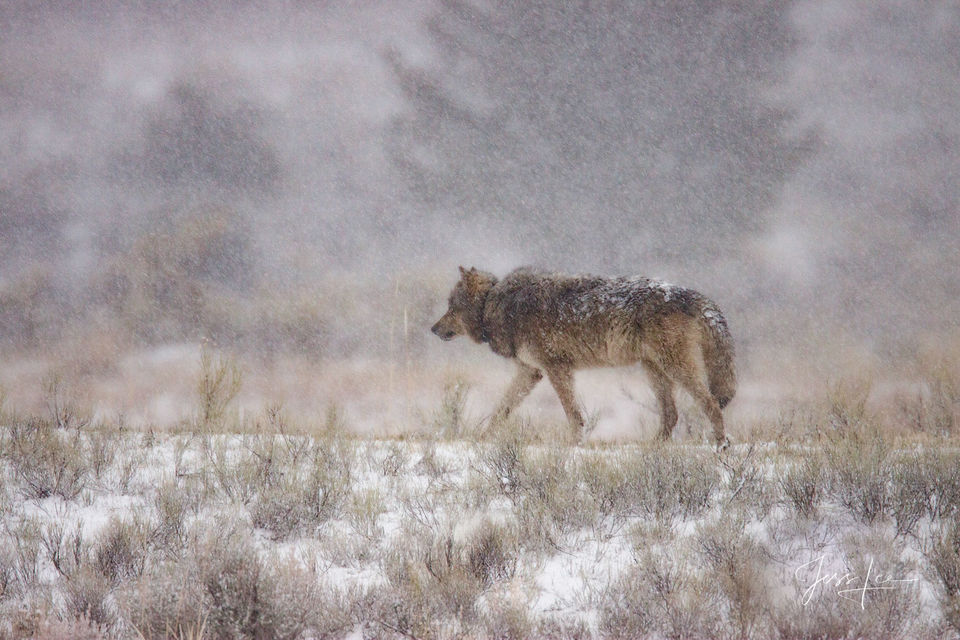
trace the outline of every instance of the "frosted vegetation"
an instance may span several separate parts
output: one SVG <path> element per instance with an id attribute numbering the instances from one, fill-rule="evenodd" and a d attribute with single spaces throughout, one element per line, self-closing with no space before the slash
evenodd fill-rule
<path id="1" fill-rule="evenodd" d="M 576 445 L 563 425 L 523 420 L 488 429 L 466 410 L 467 387 L 453 383 L 417 433 L 390 439 L 357 438 L 335 406 L 314 424 L 293 424 L 280 406 L 242 419 L 232 405 L 243 380 L 232 362 L 205 354 L 196 388 L 195 416 L 171 431 L 133 429 L 121 422 L 92 420 L 59 379 L 47 385 L 49 413 L 31 417 L 3 411 L 0 458 L 0 638 L 731 638 L 948 638 L 960 631 L 960 421 L 955 411 L 960 395 L 955 369 L 901 410 L 916 420 L 909 429 L 887 426 L 868 401 L 870 385 L 842 383 L 819 401 L 796 406 L 774 423 L 757 423 L 752 439 L 721 455 L 695 439 L 663 444 Z"/>

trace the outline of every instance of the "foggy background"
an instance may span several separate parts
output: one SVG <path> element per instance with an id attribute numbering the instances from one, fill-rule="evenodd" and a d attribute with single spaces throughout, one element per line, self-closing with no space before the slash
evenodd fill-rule
<path id="1" fill-rule="evenodd" d="M 38 373 L 26 363 L 69 366 L 76 375 L 128 377 L 121 364 L 126 353 L 205 341 L 261 363 L 264 377 L 282 371 L 285 358 L 301 358 L 333 372 L 335 363 L 386 361 L 406 371 L 480 351 L 470 345 L 442 346 L 427 333 L 463 263 L 503 274 L 524 263 L 559 270 L 658 277 L 698 289 L 717 301 L 731 322 L 744 379 L 760 378 L 789 365 L 828 371 L 851 352 L 891 368 L 960 339 L 960 3 L 891 1 L 597 2 L 501 1 L 92 3 L 7 1 L 0 5 L 0 356 L 8 389 Z"/>

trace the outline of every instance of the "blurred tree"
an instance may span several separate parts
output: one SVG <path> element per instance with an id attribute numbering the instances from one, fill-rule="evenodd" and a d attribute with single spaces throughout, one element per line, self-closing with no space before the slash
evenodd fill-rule
<path id="1" fill-rule="evenodd" d="M 259 133 L 260 117 L 253 107 L 222 104 L 206 91 L 189 83 L 181 82 L 174 85 L 156 113 L 147 121 L 144 131 L 145 147 L 139 164 L 145 175 L 166 186 L 213 189 L 245 193 L 271 193 L 278 185 L 281 173 L 279 161 L 273 148 Z"/>
<path id="2" fill-rule="evenodd" d="M 68 215 L 64 210 L 51 202 L 48 193 L 52 183 L 56 183 L 56 172 L 64 169 L 58 165 L 54 167 L 42 166 L 27 171 L 26 176 L 11 184 L 0 183 L 0 267 L 12 268 L 11 262 L 21 259 L 55 262 L 59 257 L 58 252 L 63 250 L 64 238 L 64 228 L 68 220 Z"/>
<path id="3" fill-rule="evenodd" d="M 246 320 L 239 311 L 247 306 L 242 294 L 253 288 L 256 276 L 250 233 L 233 212 L 225 208 L 207 207 L 195 211 L 169 232 L 155 231 L 142 235 L 127 253 L 117 256 L 95 283 L 90 303 L 110 306 L 135 337 L 148 341 L 175 340 L 202 336 L 220 338 L 237 334 Z"/>
<path id="4" fill-rule="evenodd" d="M 25 350 L 40 348 L 46 342 L 52 340 L 75 313 L 64 291 L 58 286 L 50 268 L 36 263 L 29 268 L 18 271 L 15 279 L 0 282 L 0 347 Z"/>
<path id="5" fill-rule="evenodd" d="M 794 46 L 786 16 L 790 4 L 777 1 L 708 2 L 628 1 L 557 3 L 546 0 L 504 0 L 488 4 L 465 0 L 443 0 L 428 26 L 441 55 L 435 68 L 415 66 L 396 53 L 386 55 L 411 110 L 394 121 L 388 139 L 391 154 L 409 184 L 414 198 L 431 210 L 437 221 L 476 222 L 496 233 L 523 234 L 523 245 L 545 259 L 565 262 L 569 251 L 590 252 L 591 263 L 612 269 L 636 263 L 637 251 L 653 252 L 660 260 L 679 259 L 694 249 L 702 259 L 719 253 L 731 239 L 763 230 L 766 212 L 809 143 L 781 135 L 789 114 L 766 105 L 761 90 Z"/>
<path id="6" fill-rule="evenodd" d="M 802 43 L 772 95 L 797 111 L 801 129 L 815 132 L 824 145 L 792 177 L 787 191 L 795 200 L 784 212 L 794 227 L 816 230 L 816 240 L 809 249 L 819 277 L 812 306 L 821 318 L 828 315 L 856 333 L 894 344 L 912 340 L 921 332 L 957 331 L 960 308 L 960 183 L 957 179 L 960 158 L 960 2 L 902 3 L 890 0 L 867 3 L 843 0 L 827 5 L 809 0 L 797 4 L 794 19 Z"/>

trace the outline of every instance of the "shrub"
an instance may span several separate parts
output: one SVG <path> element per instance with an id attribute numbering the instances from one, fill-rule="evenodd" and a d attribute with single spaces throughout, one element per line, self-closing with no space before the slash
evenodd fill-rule
<path id="1" fill-rule="evenodd" d="M 942 612 L 945 620 L 960 634 L 960 522 L 954 518 L 945 524 L 943 528 L 925 555 L 931 574 L 938 588 L 938 595 Z"/>
<path id="2" fill-rule="evenodd" d="M 577 472 L 581 479 L 587 496 L 592 502 L 596 517 L 596 529 L 604 527 L 612 534 L 621 530 L 626 525 L 626 520 L 634 511 L 633 504 L 628 497 L 629 474 L 628 465 L 624 463 L 626 457 L 607 451 L 586 453 L 578 462 Z"/>
<path id="3" fill-rule="evenodd" d="M 463 379 L 455 379 L 444 384 L 443 396 L 440 407 L 435 412 L 432 425 L 434 432 L 447 439 L 460 439 L 469 431 L 465 418 L 465 408 L 467 395 L 469 391 L 469 386 Z"/>
<path id="4" fill-rule="evenodd" d="M 267 530 L 274 540 L 282 540 L 295 533 L 303 531 L 312 523 L 316 522 L 311 505 L 313 497 L 311 487 L 305 483 L 300 474 L 290 474 L 272 483 L 260 485 L 249 505 L 250 514 L 253 526 Z"/>
<path id="5" fill-rule="evenodd" d="M 928 517 L 933 521 L 951 517 L 960 510 L 960 456 L 955 451 L 924 448 L 900 455 L 896 458 L 890 471 L 891 486 L 890 491 L 890 510 L 895 520 L 898 535 L 911 534 L 922 517 Z"/>
<path id="6" fill-rule="evenodd" d="M 353 480 L 352 470 L 355 466 L 357 457 L 354 443 L 345 437 L 335 435 L 319 439 L 312 447 L 307 470 L 306 481 L 310 491 L 308 504 L 313 517 L 320 522 L 338 515 L 350 493 Z"/>
<path id="7" fill-rule="evenodd" d="M 16 554 L 9 547 L 6 540 L 0 537 L 0 602 L 10 598 L 16 597 L 22 590 L 19 584 L 17 572 L 17 561 Z"/>
<path id="8" fill-rule="evenodd" d="M 714 578 L 720 595 L 726 603 L 725 614 L 720 622 L 726 631 L 726 635 L 743 639 L 767 636 L 764 617 L 768 604 L 769 587 L 764 570 L 766 551 L 744 532 L 745 521 L 740 518 L 725 518 L 716 523 L 698 529 L 696 537 L 697 550 L 709 569 L 706 579 Z"/>
<path id="9" fill-rule="evenodd" d="M 251 540 L 242 534 L 213 532 L 209 540 L 201 542 L 188 561 L 161 563 L 118 594 L 121 609 L 139 635 L 147 639 L 176 637 L 253 638 L 295 639 L 314 627 L 317 618 L 319 589 L 313 575 L 291 564 L 265 560 L 259 557 Z"/>
<path id="10" fill-rule="evenodd" d="M 24 495 L 31 499 L 43 499 L 56 494 L 66 500 L 75 499 L 85 488 L 90 472 L 79 431 L 67 432 L 43 420 L 34 418 L 26 421 L 16 421 L 11 424 L 9 435 L 7 456 L 16 476 L 21 483 Z"/>
<path id="11" fill-rule="evenodd" d="M 187 541 L 187 518 L 190 513 L 195 515 L 199 512 L 203 499 L 203 489 L 200 478 L 190 475 L 179 475 L 161 481 L 152 501 L 156 520 L 152 534 L 153 541 L 160 549 L 178 555 Z"/>
<path id="12" fill-rule="evenodd" d="M 506 524 L 497 523 L 485 517 L 480 524 L 470 532 L 462 543 L 465 560 L 471 573 L 485 589 L 498 582 L 512 579 L 517 571 L 519 555 L 519 541 L 517 528 Z"/>
<path id="13" fill-rule="evenodd" d="M 926 484 L 929 489 L 927 505 L 928 516 L 935 519 L 953 518 L 960 514 L 960 452 L 955 450 L 941 449 L 924 450 L 926 461 L 923 466 L 926 472 Z"/>
<path id="14" fill-rule="evenodd" d="M 778 486 L 797 514 L 804 518 L 811 519 L 816 516 L 818 507 L 828 489 L 826 485 L 827 476 L 823 468 L 823 462 L 819 454 L 815 451 L 802 451 L 800 462 L 781 462 L 782 467 L 778 472 Z"/>
<path id="15" fill-rule="evenodd" d="M 487 487 L 511 500 L 519 519 L 523 537 L 534 548 L 557 547 L 561 544 L 560 537 L 573 530 L 587 526 L 593 521 L 595 511 L 589 498 L 581 488 L 577 465 L 570 448 L 562 445 L 525 445 L 523 429 L 502 428 L 495 433 L 493 442 L 477 444 L 479 463 L 474 469 L 485 486 L 477 487 L 480 494 L 487 494 Z"/>
<path id="16" fill-rule="evenodd" d="M 414 467 L 416 472 L 425 474 L 431 483 L 435 483 L 450 474 L 453 470 L 450 465 L 444 462 L 437 454 L 437 447 L 435 442 L 421 443 L 422 453 L 421 457 Z M 497 483 L 498 488 L 500 483 Z"/>
<path id="17" fill-rule="evenodd" d="M 398 477 L 401 473 L 408 465 L 410 461 L 410 455 L 406 448 L 398 443 L 391 443 L 387 452 L 380 464 L 380 469 L 383 475 L 390 477 Z"/>
<path id="18" fill-rule="evenodd" d="M 957 433 L 960 422 L 960 376 L 957 372 L 957 363 L 948 356 L 939 354 L 932 357 L 921 358 L 918 364 L 918 377 L 920 384 L 915 394 L 911 396 L 901 396 L 899 406 L 901 419 L 915 431 L 941 437 L 949 437 Z"/>
<path id="19" fill-rule="evenodd" d="M 879 431 L 850 431 L 846 436 L 834 439 L 824 450 L 830 475 L 830 494 L 857 519 L 869 525 L 888 514 L 890 507 L 889 489 L 891 473 L 889 448 Z"/>
<path id="20" fill-rule="evenodd" d="M 493 435 L 493 441 L 489 444 L 479 444 L 476 458 L 481 462 L 477 469 L 500 493 L 512 498 L 520 488 L 522 482 L 524 449 L 523 428 L 508 428 L 515 425 L 509 425 L 496 431 Z"/>
<path id="21" fill-rule="evenodd" d="M 520 599 L 514 594 L 487 598 L 482 609 L 479 622 L 487 637 L 498 640 L 524 640 L 535 637 L 542 638 L 545 634 L 537 631 L 527 603 Z M 563 636 L 569 638 L 569 635 Z"/>
<path id="22" fill-rule="evenodd" d="M 113 428 L 103 424 L 86 431 L 86 447 L 91 473 L 99 481 L 107 471 L 111 469 L 114 464 L 117 454 L 124 436 L 121 429 Z"/>
<path id="23" fill-rule="evenodd" d="M 535 634 L 529 634 L 525 637 L 536 637 L 542 640 L 590 640 L 596 636 L 591 630 L 591 626 L 586 620 L 576 617 L 568 619 L 552 617 L 538 621 Z"/>
<path id="24" fill-rule="evenodd" d="M 582 469 L 587 490 L 602 513 L 613 513 L 632 516 L 652 516 L 662 520 L 680 517 L 688 518 L 699 514 L 710 505 L 719 488 L 720 478 L 714 456 L 692 448 L 665 443 L 646 448 L 632 448 L 602 453 L 606 460 L 588 457 Z"/>
<path id="25" fill-rule="evenodd" d="M 529 546 L 535 549 L 547 547 L 562 548 L 562 536 L 592 524 L 596 513 L 592 502 L 581 488 L 576 465 L 570 448 L 561 445 L 530 447 L 523 451 L 519 479 L 519 491 L 513 496 L 523 538 Z"/>
<path id="26" fill-rule="evenodd" d="M 354 531 L 360 536 L 370 542 L 374 542 L 384 533 L 377 523 L 377 519 L 385 509 L 383 499 L 379 490 L 375 488 L 369 488 L 352 493 L 346 505 L 346 517 Z"/>
<path id="27" fill-rule="evenodd" d="M 636 563 L 617 578 L 601 606 L 599 626 L 605 637 L 630 639 L 660 636 L 673 639 L 715 638 L 718 625 L 719 601 L 715 587 L 689 568 L 685 559 L 678 554 L 662 555 L 646 552 L 638 558 Z"/>
<path id="28" fill-rule="evenodd" d="M 255 454 L 234 472 L 247 479 L 243 483 L 251 496 L 250 511 L 254 526 L 269 530 L 275 539 L 283 539 L 292 534 L 311 530 L 341 513 L 351 493 L 352 473 L 356 458 L 352 443 L 342 436 L 334 435 L 319 439 L 311 447 L 303 464 L 296 463 L 289 457 L 295 448 L 271 449 L 272 462 L 267 462 L 265 456 Z M 272 435 L 270 441 L 276 441 Z"/>
<path id="29" fill-rule="evenodd" d="M 851 638 L 867 638 L 858 633 L 857 616 L 861 611 L 851 612 L 850 603 L 837 597 L 825 597 L 816 599 L 807 604 L 801 604 L 799 593 L 794 597 L 787 596 L 777 600 L 778 606 L 771 614 L 771 623 L 774 629 L 775 637 L 781 640 L 837 640 Z"/>
<path id="30" fill-rule="evenodd" d="M 200 638 L 207 637 L 206 617 L 207 604 L 195 565 L 190 559 L 182 561 L 168 561 L 159 563 L 149 568 L 140 578 L 121 585 L 116 595 L 123 618 L 135 632 L 136 637 L 146 640 L 168 640 L 172 638 Z"/>
<path id="31" fill-rule="evenodd" d="M 81 406 L 64 383 L 60 374 L 55 372 L 46 377 L 43 382 L 46 403 L 53 425 L 61 429 L 80 429 L 91 423 L 90 409 Z"/>
<path id="32" fill-rule="evenodd" d="M 921 518 L 935 509 L 933 505 L 934 499 L 933 494 L 935 490 L 928 480 L 930 462 L 924 454 L 913 452 L 898 459 L 891 470 L 890 510 L 894 518 L 897 536 L 911 534 Z"/>
<path id="33" fill-rule="evenodd" d="M 756 445 L 752 444 L 745 449 L 734 448 L 718 459 L 722 470 L 728 494 L 727 505 L 734 505 L 747 510 L 760 519 L 766 516 L 776 500 L 775 491 L 765 477 L 765 472 L 762 462 L 758 460 Z"/>
<path id="34" fill-rule="evenodd" d="M 9 548 L 18 591 L 23 592 L 33 588 L 39 583 L 39 564 L 41 548 L 43 541 L 43 530 L 39 522 L 32 518 L 27 518 L 9 528 L 10 544 Z"/>
<path id="35" fill-rule="evenodd" d="M 209 436 L 204 441 L 204 450 L 207 460 L 204 477 L 209 482 L 211 491 L 217 491 L 233 502 L 244 505 L 249 504 L 260 488 L 262 468 L 254 455 L 248 451 L 235 451 L 230 438 Z"/>
<path id="36" fill-rule="evenodd" d="M 449 527 L 436 532 L 423 528 L 408 530 L 395 541 L 383 560 L 383 568 L 390 585 L 380 593 L 377 607 L 372 619 L 387 630 L 403 635 L 418 637 L 435 637 L 442 628 L 447 635 L 457 628 L 460 633 L 478 620 L 478 598 L 485 589 L 498 582 L 511 578 L 516 570 L 518 540 L 516 527 L 482 519 L 475 527 L 458 534 Z"/>
<path id="37" fill-rule="evenodd" d="M 0 629 L 0 639 L 9 640 L 104 640 L 111 637 L 110 633 L 100 625 L 85 616 L 62 620 L 51 616 L 39 617 L 33 611 L 21 609 L 12 615 L 11 625 L 12 633 L 8 636 Z"/>
<path id="38" fill-rule="evenodd" d="M 72 617 L 85 619 L 102 628 L 109 629 L 117 623 L 117 618 L 114 608 L 109 599 L 111 588 L 110 580 L 91 566 L 83 565 L 64 583 L 66 606 L 69 613 Z"/>
<path id="39" fill-rule="evenodd" d="M 836 380 L 829 386 L 826 398 L 827 417 L 831 426 L 836 433 L 842 436 L 863 430 L 870 422 L 867 404 L 873 388 L 873 379 L 867 376 Z"/>
<path id="40" fill-rule="evenodd" d="M 143 573 L 147 559 L 151 535 L 150 529 L 147 523 L 136 517 L 130 520 L 124 520 L 115 517 L 99 534 L 92 547 L 93 565 L 98 573 L 104 577 L 110 585 L 116 585 L 125 580 L 138 577 Z"/>
<path id="41" fill-rule="evenodd" d="M 231 360 L 223 357 L 214 357 L 206 347 L 201 349 L 200 362 L 200 374 L 197 385 L 198 411 L 198 428 L 203 432 L 222 429 L 227 409 L 240 391 L 242 384 L 242 374 L 237 364 Z"/>
<path id="42" fill-rule="evenodd" d="M 67 532 L 65 523 L 61 520 L 48 523 L 40 529 L 39 537 L 46 551 L 55 570 L 62 576 L 68 579 L 76 573 L 84 564 L 88 550 L 84 543 L 82 522 L 78 522 L 72 532 Z"/>

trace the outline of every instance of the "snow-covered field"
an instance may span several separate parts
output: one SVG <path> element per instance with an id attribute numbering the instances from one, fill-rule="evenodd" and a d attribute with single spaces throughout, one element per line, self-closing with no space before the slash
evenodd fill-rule
<path id="1" fill-rule="evenodd" d="M 803 440 L 739 444 L 721 456 L 698 442 L 572 445 L 546 427 L 516 422 L 480 437 L 463 426 L 456 401 L 434 416 L 435 436 L 398 439 L 361 438 L 342 431 L 335 413 L 310 433 L 289 426 L 280 410 L 269 411 L 234 434 L 229 419 L 177 433 L 132 430 L 115 423 L 87 425 L 65 412 L 52 419 L 4 415 L 0 439 L 0 638 L 403 638 L 846 638 L 955 637 L 960 609 L 960 528 L 960 455 L 955 438 L 899 438 L 861 424 Z"/>

